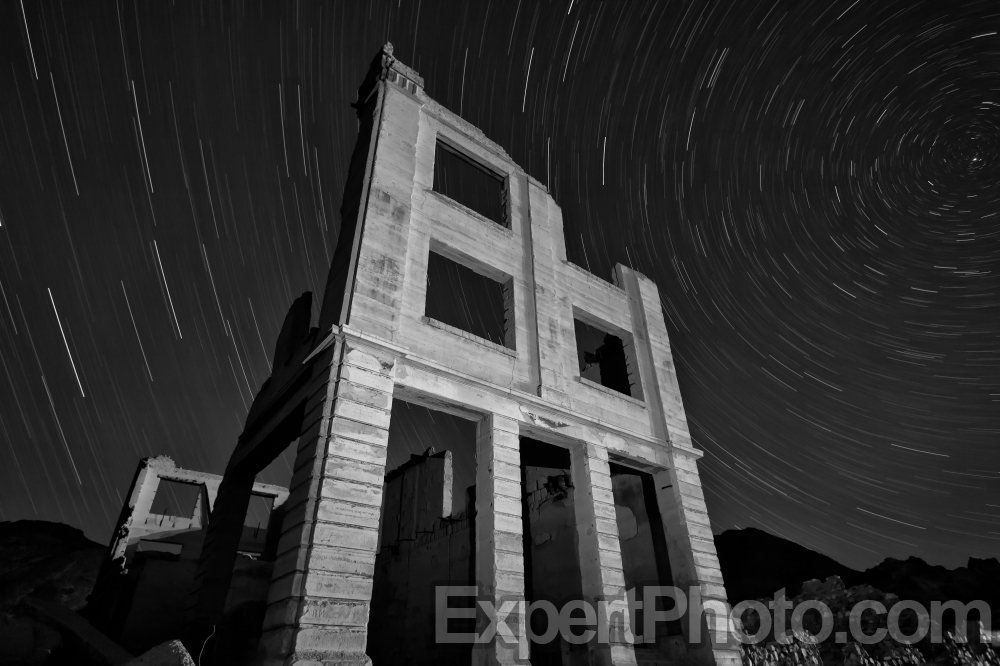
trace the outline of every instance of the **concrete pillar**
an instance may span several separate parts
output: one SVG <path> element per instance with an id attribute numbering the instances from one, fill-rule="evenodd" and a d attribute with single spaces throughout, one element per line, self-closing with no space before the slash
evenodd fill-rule
<path id="1" fill-rule="evenodd" d="M 394 360 L 370 349 L 340 341 L 317 362 L 329 365 L 324 384 L 308 401 L 273 574 L 259 651 L 264 662 L 273 665 L 366 664 L 367 627 L 371 597 L 392 398 Z"/>
<path id="2" fill-rule="evenodd" d="M 695 459 L 673 450 L 671 468 L 655 474 L 656 499 L 663 523 L 674 586 L 681 588 L 688 597 L 689 606 L 681 621 L 686 640 L 692 636 L 692 622 L 698 622 L 701 640 L 698 644 L 689 644 L 698 663 L 709 665 L 740 664 L 741 657 L 735 646 L 712 645 L 710 641 L 717 630 L 731 631 L 728 618 L 711 613 L 695 616 L 691 611 L 692 590 L 697 590 L 703 604 L 725 602 L 726 594 L 707 511 L 698 476 Z"/>
<path id="3" fill-rule="evenodd" d="M 703 454 L 692 445 L 657 286 L 650 279 L 620 264 L 616 268 L 616 281 L 627 292 L 633 322 L 636 360 L 647 388 L 645 392 L 647 406 L 650 410 L 655 435 L 666 443 L 667 469 L 654 475 L 657 502 L 663 523 L 674 585 L 688 594 L 693 585 L 699 592 L 702 603 L 726 601 L 727 597 L 697 467 L 697 460 Z M 689 645 L 697 662 L 707 666 L 728 664 L 738 666 L 741 658 L 736 647 L 714 646 L 708 641 L 709 630 L 714 631 L 719 622 L 729 622 L 712 614 L 697 617 L 700 627 L 701 641 L 699 645 Z M 688 611 L 681 619 L 686 638 L 690 638 L 692 614 Z"/>
<path id="4" fill-rule="evenodd" d="M 88 619 L 92 624 L 110 637 L 118 639 L 128 611 L 128 605 L 119 600 L 124 596 L 121 591 L 125 573 L 126 552 L 135 533 L 139 533 L 148 515 L 159 484 L 159 477 L 150 464 L 151 458 L 144 458 L 140 463 L 133 478 L 126 502 L 123 506 L 110 542 L 107 557 L 103 560 L 88 606 Z"/>
<path id="5" fill-rule="evenodd" d="M 513 419 L 492 413 L 477 424 L 476 534 L 475 570 L 481 596 L 486 596 L 498 610 L 504 600 L 525 600 L 519 433 L 518 423 Z M 523 615 L 516 609 L 509 614 L 507 622 L 520 647 L 504 646 L 498 637 L 488 645 L 476 645 L 473 650 L 473 664 L 485 666 L 517 663 L 518 650 L 527 651 L 527 637 Z M 480 610 L 476 633 L 481 636 L 488 624 Z"/>
<path id="6" fill-rule="evenodd" d="M 159 476 L 150 463 L 150 457 L 141 461 L 130 489 L 128 500 L 124 506 L 113 536 L 108 559 L 112 562 L 124 558 L 133 526 L 142 526 L 150 512 L 159 484 Z"/>
<path id="7" fill-rule="evenodd" d="M 602 643 L 596 639 L 590 643 L 591 656 L 590 663 L 596 666 L 619 666 L 636 664 L 633 647 L 623 640 L 624 623 L 628 615 L 623 568 L 607 449 L 594 443 L 581 443 L 571 448 L 571 470 L 575 494 L 576 527 L 584 598 L 599 608 L 597 623 L 598 637 L 607 636 L 616 642 Z"/>

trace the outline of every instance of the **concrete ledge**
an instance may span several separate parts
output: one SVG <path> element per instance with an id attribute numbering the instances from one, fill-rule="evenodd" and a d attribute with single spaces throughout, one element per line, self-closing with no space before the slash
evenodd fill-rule
<path id="1" fill-rule="evenodd" d="M 601 288 L 612 290 L 617 293 L 620 297 L 625 298 L 626 294 L 625 290 L 613 283 L 603 279 L 584 268 L 566 260 L 561 263 L 574 270 L 587 280 L 595 284 Z"/>
<path id="2" fill-rule="evenodd" d="M 492 350 L 513 358 L 517 358 L 517 352 L 492 342 L 488 340 L 474 335 L 463 330 L 432 318 L 424 316 L 420 319 L 424 324 L 443 331 L 448 332 L 485 347 Z"/>
<path id="3" fill-rule="evenodd" d="M 443 194 L 432 189 L 426 189 L 424 192 L 443 204 L 455 209 L 464 215 L 468 216 L 483 225 L 488 225 L 489 232 L 498 233 L 509 238 L 513 238 L 514 234 L 513 230 L 508 226 L 488 218 Z"/>
<path id="4" fill-rule="evenodd" d="M 577 376 L 576 379 L 579 383 L 604 393 L 621 399 L 636 405 L 645 409 L 645 402 L 606 387 L 593 381 L 583 377 Z"/>

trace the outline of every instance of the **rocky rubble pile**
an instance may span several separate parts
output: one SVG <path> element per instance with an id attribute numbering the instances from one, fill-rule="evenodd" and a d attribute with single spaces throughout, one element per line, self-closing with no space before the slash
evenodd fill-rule
<path id="1" fill-rule="evenodd" d="M 747 645 L 741 646 L 741 654 L 743 666 L 823 666 L 823 661 L 818 645 L 802 641 L 782 645 L 772 642 L 766 645 Z"/>
<path id="2" fill-rule="evenodd" d="M 915 645 L 902 643 L 887 635 L 880 641 L 870 645 L 836 642 L 839 633 L 851 641 L 850 612 L 861 601 L 878 601 L 888 610 L 900 600 L 896 594 L 884 592 L 868 584 L 847 588 L 839 576 L 831 576 L 824 581 L 812 580 L 803 583 L 800 594 L 788 600 L 792 608 L 805 601 L 818 600 L 828 607 L 833 617 L 833 631 L 821 644 L 812 638 L 820 632 L 823 620 L 817 611 L 808 611 L 803 618 L 803 628 L 808 635 L 800 634 L 789 644 L 783 645 L 770 641 L 761 646 L 743 646 L 743 666 L 797 666 L 842 664 L 846 666 L 917 666 L 928 663 L 946 664 L 950 666 L 1000 666 L 1000 650 L 988 645 L 956 642 L 950 633 L 945 632 L 944 644 L 931 645 L 927 638 Z M 872 635 L 878 630 L 887 628 L 887 613 L 878 614 L 868 610 L 861 618 L 861 627 L 866 635 Z M 911 611 L 904 611 L 899 618 L 900 632 L 907 636 L 916 634 L 919 618 Z M 756 613 L 747 612 L 742 619 L 745 632 L 750 635 L 756 634 L 760 626 Z M 790 612 L 785 613 L 786 629 L 790 626 Z M 759 599 L 766 606 L 771 599 Z M 768 638 L 773 638 L 774 628 Z"/>
<path id="3" fill-rule="evenodd" d="M 788 644 L 769 643 L 765 645 L 745 645 L 740 648 L 743 666 L 828 666 L 832 664 L 847 666 L 961 666 L 1000 666 L 1000 649 L 986 645 L 956 642 L 949 632 L 945 637 L 942 649 L 935 658 L 929 658 L 913 646 L 876 646 L 869 652 L 870 648 L 857 643 L 849 643 L 841 648 L 840 659 L 831 659 L 829 654 L 824 655 L 820 645 L 810 641 L 807 636 L 800 636 Z"/>
<path id="4" fill-rule="evenodd" d="M 996 646 L 980 645 L 965 643 L 955 643 L 950 634 L 946 636 L 944 645 L 945 651 L 944 655 L 946 663 L 950 666 L 1000 666 L 1000 650 Z"/>

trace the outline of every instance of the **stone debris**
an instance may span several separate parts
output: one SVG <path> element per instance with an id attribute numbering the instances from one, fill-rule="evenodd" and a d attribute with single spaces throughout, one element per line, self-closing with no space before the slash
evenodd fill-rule
<path id="1" fill-rule="evenodd" d="M 171 640 L 155 647 L 138 657 L 128 662 L 126 666 L 195 666 L 195 662 L 179 640 Z"/>
<path id="2" fill-rule="evenodd" d="M 890 648 L 883 653 L 881 659 L 870 655 L 863 645 L 856 643 L 847 643 L 842 650 L 844 666 L 901 666 L 908 665 L 919 666 L 927 662 L 919 651 L 911 646 L 898 645 Z"/>
<path id="3" fill-rule="evenodd" d="M 805 642 L 797 641 L 784 645 L 773 642 L 763 646 L 757 645 L 747 645 L 741 647 L 742 662 L 744 666 L 823 666 L 823 661 L 818 645 Z"/>
<path id="4" fill-rule="evenodd" d="M 63 639 L 57 631 L 33 619 L 24 617 L 6 615 L 0 618 L 0 663 L 9 666 L 43 666 L 52 654 L 63 646 Z"/>
<path id="5" fill-rule="evenodd" d="M 945 635 L 945 657 L 949 666 L 1000 666 L 1000 648 L 996 644 L 992 646 L 983 644 L 963 643 L 956 642 L 952 633 L 948 631 Z"/>
<path id="6" fill-rule="evenodd" d="M 841 644 L 835 642 L 838 632 L 850 636 L 849 618 L 851 609 L 859 602 L 868 600 L 880 602 L 887 610 L 900 600 L 896 594 L 884 592 L 870 585 L 860 585 L 847 588 L 839 576 L 830 576 L 825 581 L 811 580 L 802 584 L 801 594 L 788 600 L 793 606 L 808 600 L 818 600 L 826 604 L 833 616 L 833 629 L 828 639 L 818 644 L 813 638 L 821 629 L 819 614 L 807 613 L 803 620 L 803 628 L 807 634 L 796 635 L 794 642 L 787 645 L 770 642 L 763 646 L 749 645 L 741 647 L 744 666 L 786 666 L 806 664 L 856 666 L 920 666 L 924 664 L 937 664 L 941 666 L 1000 666 L 1000 652 L 997 647 L 985 644 L 987 634 L 980 629 L 983 639 L 977 643 L 956 642 L 953 632 L 945 632 L 943 645 L 931 645 L 927 638 L 914 645 L 903 644 L 888 636 L 874 644 L 868 645 L 852 642 Z M 861 628 L 867 636 L 887 627 L 887 613 L 876 614 L 869 612 L 862 617 Z M 912 636 L 917 630 L 917 619 L 911 614 L 902 614 L 899 622 L 902 633 Z M 756 615 L 745 614 L 742 623 L 746 634 L 754 635 L 760 626 Z M 769 599 L 759 599 L 766 605 Z"/>

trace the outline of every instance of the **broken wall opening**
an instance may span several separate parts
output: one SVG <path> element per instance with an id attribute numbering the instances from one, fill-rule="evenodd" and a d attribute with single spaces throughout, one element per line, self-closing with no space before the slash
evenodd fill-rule
<path id="1" fill-rule="evenodd" d="M 641 386 L 631 336 L 620 332 L 612 332 L 592 318 L 582 319 L 583 313 L 574 311 L 574 327 L 580 377 L 596 384 L 639 400 L 643 399 Z"/>
<path id="2" fill-rule="evenodd" d="M 199 518 L 194 514 L 202 491 L 202 485 L 182 482 L 164 478 L 160 478 L 154 498 L 149 512 L 158 516 L 170 516 L 182 518 Z"/>
<path id="3" fill-rule="evenodd" d="M 509 227 L 509 218 L 507 212 L 507 187 L 503 176 L 464 152 L 439 138 L 436 143 L 434 169 L 433 190 L 453 200 L 501 226 Z"/>
<path id="4" fill-rule="evenodd" d="M 522 488 L 522 510 L 525 581 L 525 595 L 529 602 L 549 601 L 559 610 L 568 602 L 583 599 L 582 576 L 580 567 L 574 488 L 572 482 L 570 450 L 526 437 L 520 437 Z M 531 663 L 537 666 L 561 666 L 565 659 L 586 659 L 587 645 L 571 645 L 559 634 L 550 641 L 531 641 Z M 530 623 L 533 636 L 544 636 L 549 629 L 546 613 L 539 611 L 531 614 Z M 582 609 L 572 615 L 583 617 Z M 574 632 L 579 634 L 584 630 L 577 627 Z"/>
<path id="5" fill-rule="evenodd" d="M 662 518 L 657 504 L 655 482 L 651 474 L 611 461 L 610 470 L 626 589 L 635 589 L 635 599 L 644 601 L 644 587 L 649 586 L 669 586 L 673 584 Z M 635 644 L 636 651 L 667 653 L 667 644 L 675 637 L 681 637 L 683 633 L 680 621 L 657 622 L 655 641 Z M 643 633 L 644 610 L 637 610 L 631 620 L 635 634 Z M 665 597 L 656 600 L 656 610 L 666 611 L 673 609 L 673 602 Z"/>
<path id="6" fill-rule="evenodd" d="M 427 290 L 425 316 L 491 342 L 496 345 L 514 349 L 514 309 L 512 287 L 512 279 L 508 276 L 489 276 L 444 254 L 445 248 L 433 245 L 428 257 Z"/>
<path id="7" fill-rule="evenodd" d="M 438 644 L 434 639 L 436 585 L 473 585 L 475 580 L 475 536 L 476 422 L 408 402 L 393 399 L 388 447 L 368 629 L 367 653 L 375 663 L 440 664 L 469 664 L 472 644 Z M 475 620 L 450 620 L 450 632 L 472 632 Z M 471 598 L 452 598 L 451 607 L 474 607 L 475 600 Z"/>
<path id="8" fill-rule="evenodd" d="M 274 560 L 274 553 L 266 553 L 268 530 L 273 510 L 274 498 L 254 493 L 251 497 L 243 524 L 244 526 L 238 550 L 240 554 L 260 557 L 266 560 Z"/>
<path id="9" fill-rule="evenodd" d="M 277 486 L 284 488 L 288 488 L 290 484 L 298 446 L 298 440 L 296 439 L 271 461 L 257 476 L 256 481 Z"/>

